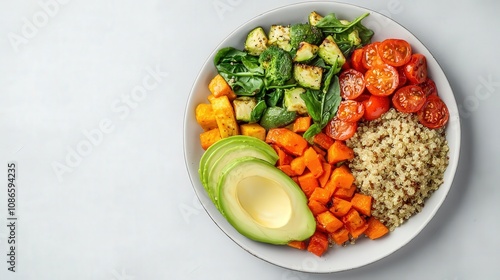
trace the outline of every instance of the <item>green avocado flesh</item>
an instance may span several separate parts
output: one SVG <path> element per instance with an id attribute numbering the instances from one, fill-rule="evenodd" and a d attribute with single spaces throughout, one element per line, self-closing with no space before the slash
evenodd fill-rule
<path id="1" fill-rule="evenodd" d="M 244 236 L 256 241 L 274 244 L 286 244 L 293 240 L 305 240 L 313 234 L 316 228 L 316 222 L 313 215 L 307 205 L 307 198 L 298 185 L 287 175 L 270 163 L 258 158 L 250 157 L 241 157 L 230 162 L 223 170 L 218 185 L 219 209 L 233 227 Z"/>
<path id="2" fill-rule="evenodd" d="M 247 136 L 232 136 L 221 140 L 210 146 L 201 158 L 199 170 L 200 177 L 205 188 L 209 196 L 217 207 L 217 186 L 218 180 L 223 168 L 232 160 L 244 156 L 250 156 L 262 159 L 267 161 L 270 163 L 275 164 L 278 159 L 278 155 L 273 148 L 264 142 L 256 138 Z"/>

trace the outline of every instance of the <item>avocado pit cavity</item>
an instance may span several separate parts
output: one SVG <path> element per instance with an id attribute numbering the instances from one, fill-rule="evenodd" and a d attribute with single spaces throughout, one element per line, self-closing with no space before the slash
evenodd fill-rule
<path id="1" fill-rule="evenodd" d="M 271 228 L 278 228 L 282 227 L 288 223 L 292 215 L 292 209 L 290 199 L 287 193 L 279 183 L 264 177 L 258 176 L 252 176 L 241 179 L 238 183 L 236 194 L 237 198 L 242 209 L 257 223 L 264 227 Z"/>

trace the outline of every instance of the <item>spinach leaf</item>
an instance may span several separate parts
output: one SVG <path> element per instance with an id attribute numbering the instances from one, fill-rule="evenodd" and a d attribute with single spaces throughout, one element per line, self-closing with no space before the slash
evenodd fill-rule
<path id="1" fill-rule="evenodd" d="M 341 69 L 341 67 L 338 62 L 338 57 L 335 61 L 334 65 L 333 65 L 330 67 L 326 67 L 327 70 L 323 78 L 322 85 L 323 83 L 322 92 L 325 94 L 329 91 L 330 87 L 331 81 L 335 74 L 339 73 Z"/>
<path id="2" fill-rule="evenodd" d="M 284 89 L 280 88 L 278 88 L 273 91 L 266 93 L 266 97 L 267 106 L 272 107 L 277 106 L 281 106 L 284 94 Z"/>
<path id="3" fill-rule="evenodd" d="M 334 75 L 333 84 L 329 88 L 327 92 L 323 93 L 322 91 L 307 90 L 301 97 L 305 101 L 308 112 L 312 119 L 313 123 L 303 136 L 306 140 L 312 143 L 313 137 L 321 131 L 331 120 L 337 112 L 341 100 L 340 91 L 340 87 L 338 77 Z"/>
<path id="4" fill-rule="evenodd" d="M 357 24 L 363 19 L 369 15 L 369 13 L 365 13 L 349 23 L 349 24 L 345 25 L 336 17 L 335 13 L 330 13 L 321 19 L 316 25 L 316 27 L 319 27 L 323 32 L 328 33 L 342 33 L 346 31 L 350 28 Z"/>
<path id="5" fill-rule="evenodd" d="M 264 69 L 260 65 L 257 57 L 250 55 L 246 52 L 238 50 L 232 47 L 227 47 L 219 50 L 214 58 L 214 63 L 218 72 L 229 84 L 237 95 L 246 96 L 252 96 L 262 91 L 264 87 Z"/>
<path id="6" fill-rule="evenodd" d="M 365 13 L 348 24 L 344 24 L 338 19 L 334 13 L 331 13 L 320 20 L 317 25 L 323 32 L 326 35 L 331 35 L 345 57 L 348 57 L 354 49 L 369 44 L 374 34 L 374 32 L 364 26 L 360 21 L 369 15 L 369 13 Z"/>
<path id="7" fill-rule="evenodd" d="M 259 122 L 263 114 L 266 110 L 267 108 L 266 101 L 263 99 L 259 100 L 256 105 L 253 109 L 251 113 L 250 119 L 249 123 L 254 123 Z"/>

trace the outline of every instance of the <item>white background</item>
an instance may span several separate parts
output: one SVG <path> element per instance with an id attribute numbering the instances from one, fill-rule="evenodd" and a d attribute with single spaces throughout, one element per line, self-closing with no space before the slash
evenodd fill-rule
<path id="1" fill-rule="evenodd" d="M 500 193 L 497 179 L 500 163 L 498 112 L 500 105 L 500 75 L 498 49 L 498 35 L 500 2 L 493 0 L 471 1 L 443 1 L 367 0 L 350 2 L 383 13 L 406 27 L 428 47 L 443 68 L 455 93 L 462 119 L 462 144 L 461 157 L 455 180 L 447 199 L 427 227 L 411 242 L 393 254 L 375 263 L 355 270 L 326 275 L 299 273 L 280 268 L 256 258 L 240 248 L 221 232 L 199 204 L 187 175 L 182 149 L 183 115 L 189 91 L 201 66 L 220 41 L 239 25 L 266 11 L 295 1 L 276 1 L 214 0 L 204 1 L 114 0 L 0 1 L 0 279 L 104 279 L 108 280 L 183 279 L 453 279 L 499 279 L 500 240 L 499 233 Z M 17 232 L 16 273 L 8 272 L 7 183 L 7 162 L 17 162 Z M 140 99 L 131 98 L 131 92 L 141 86 L 148 88 Z"/>

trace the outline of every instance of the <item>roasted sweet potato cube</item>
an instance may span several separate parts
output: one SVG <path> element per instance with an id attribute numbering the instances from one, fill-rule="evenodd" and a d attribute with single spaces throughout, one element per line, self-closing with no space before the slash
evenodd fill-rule
<path id="1" fill-rule="evenodd" d="M 351 200 L 352 207 L 353 207 L 359 212 L 364 215 L 369 216 L 371 216 L 372 198 L 371 196 L 366 195 L 359 193 L 355 193 Z"/>
<path id="2" fill-rule="evenodd" d="M 318 155 L 315 150 L 311 147 L 310 147 L 305 151 L 304 155 L 305 165 L 314 176 L 316 178 L 320 177 L 323 173 L 323 166 L 321 161 Z"/>
<path id="3" fill-rule="evenodd" d="M 293 248 L 295 248 L 301 250 L 305 250 L 307 247 L 307 245 L 305 241 L 289 241 L 287 245 Z"/>
<path id="4" fill-rule="evenodd" d="M 359 212 L 353 208 L 351 208 L 348 212 L 347 214 L 342 217 L 342 220 L 346 227 L 351 233 L 355 230 L 362 227 L 366 224 L 366 222 L 364 218 L 360 216 Z"/>
<path id="5" fill-rule="evenodd" d="M 201 126 L 204 131 L 207 131 L 216 128 L 218 128 L 214 113 L 213 112 L 212 105 L 207 103 L 202 103 L 198 104 L 195 110 L 195 115 L 197 123 Z"/>
<path id="6" fill-rule="evenodd" d="M 342 245 L 346 242 L 349 241 L 349 232 L 344 226 L 342 227 L 336 231 L 330 234 L 330 236 L 334 243 L 338 245 Z"/>
<path id="7" fill-rule="evenodd" d="M 317 220 L 319 223 L 326 231 L 330 233 L 334 232 L 340 228 L 343 227 L 343 222 L 336 217 L 329 211 L 324 211 L 326 212 L 321 213 L 316 216 Z"/>
<path id="8" fill-rule="evenodd" d="M 290 165 L 292 169 L 296 174 L 301 175 L 303 174 L 306 168 L 305 161 L 303 156 L 298 156 L 300 157 L 296 157 L 291 161 Z"/>
<path id="9" fill-rule="evenodd" d="M 299 176 L 298 177 L 299 184 L 302 190 L 303 190 L 307 197 L 310 197 L 314 190 L 315 189 L 319 187 L 319 183 L 318 181 L 311 172 L 305 172 L 305 173 Z"/>
<path id="10" fill-rule="evenodd" d="M 328 211 L 328 209 L 325 205 L 321 203 L 316 200 L 309 200 L 308 205 L 309 208 L 313 214 L 315 216 L 326 211 Z"/>
<path id="11" fill-rule="evenodd" d="M 330 178 L 337 187 L 346 189 L 350 188 L 353 183 L 355 179 L 348 167 L 345 165 L 340 165 L 342 166 L 336 168 L 333 170 Z"/>
<path id="12" fill-rule="evenodd" d="M 218 128 L 214 128 L 214 129 L 203 132 L 200 135 L 200 140 L 201 146 L 205 151 L 209 147 L 216 142 L 221 139 L 220 133 Z"/>
<path id="13" fill-rule="evenodd" d="M 303 116 L 305 117 L 299 117 L 294 121 L 293 126 L 292 128 L 293 132 L 300 133 L 307 131 L 311 124 L 311 117 L 307 116 Z"/>
<path id="14" fill-rule="evenodd" d="M 374 217 L 373 216 L 369 218 L 367 222 L 368 226 L 364 233 L 368 238 L 373 239 L 377 239 L 385 235 L 389 232 L 389 230 L 384 224 Z"/>
<path id="15" fill-rule="evenodd" d="M 266 132 L 265 128 L 256 123 L 245 123 L 240 125 L 240 130 L 242 135 L 245 135 L 254 137 L 259 139 L 265 142 Z"/>
<path id="16" fill-rule="evenodd" d="M 311 236 L 307 249 L 307 250 L 317 256 L 321 256 L 327 251 L 329 244 L 328 238 L 327 234 L 317 231 Z"/>
<path id="17" fill-rule="evenodd" d="M 316 187 L 318 188 L 315 188 L 311 195 L 310 194 L 309 200 L 315 200 L 319 202 L 324 205 L 325 205 L 330 201 L 331 197 L 331 195 L 328 190 L 326 190 L 320 187 Z"/>
<path id="18" fill-rule="evenodd" d="M 221 137 L 221 138 L 225 138 L 231 136 L 239 134 L 239 127 L 235 117 L 234 111 L 232 106 L 227 96 L 223 96 L 219 97 L 213 97 L 209 98 L 217 123 Z"/>
<path id="19" fill-rule="evenodd" d="M 347 200 L 351 200 L 354 194 L 357 189 L 357 188 L 353 183 L 350 188 L 346 189 L 337 187 L 334 192 L 333 196 Z"/>
<path id="20" fill-rule="evenodd" d="M 345 160 L 350 160 L 354 158 L 354 154 L 353 150 L 346 145 L 343 141 L 336 140 L 328 149 L 328 153 L 327 157 L 329 163 L 334 164 L 341 162 Z"/>
<path id="21" fill-rule="evenodd" d="M 330 178 L 332 170 L 332 166 L 328 163 L 326 162 L 322 162 L 323 172 L 319 178 L 318 176 L 318 180 L 320 184 L 320 186 L 324 188 L 326 184 Z"/>
<path id="22" fill-rule="evenodd" d="M 316 145 L 320 146 L 322 149 L 327 150 L 334 144 L 335 140 L 326 134 L 322 132 L 320 132 L 314 136 L 313 141 Z"/>
<path id="23" fill-rule="evenodd" d="M 209 86 L 208 86 L 211 93 L 216 97 L 226 96 L 231 100 L 235 99 L 237 97 L 236 96 L 232 89 L 222 76 L 218 74 L 210 81 Z"/>
<path id="24" fill-rule="evenodd" d="M 332 206 L 329 210 L 337 217 L 340 218 L 346 215 L 351 208 L 351 202 L 348 201 L 337 197 L 334 197 L 332 201 Z"/>

